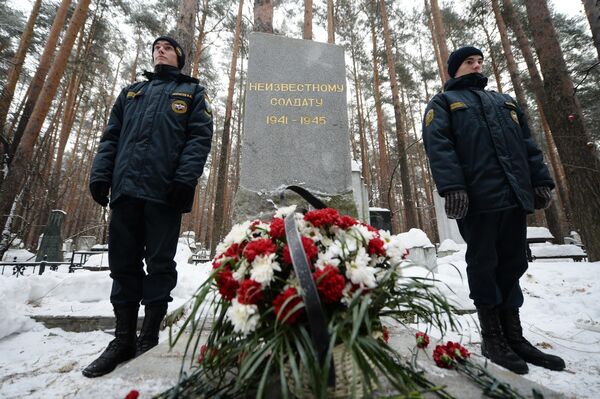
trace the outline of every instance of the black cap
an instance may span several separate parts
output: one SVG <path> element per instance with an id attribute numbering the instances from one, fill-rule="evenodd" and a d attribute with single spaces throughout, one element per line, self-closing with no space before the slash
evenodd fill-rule
<path id="1" fill-rule="evenodd" d="M 460 66 L 467 57 L 474 55 L 479 55 L 483 58 L 483 53 L 478 48 L 470 46 L 466 46 L 458 49 L 452 52 L 449 57 L 448 60 L 447 70 L 450 77 L 454 78 L 455 75 Z"/>
<path id="2" fill-rule="evenodd" d="M 178 69 L 182 69 L 185 64 L 185 54 L 182 47 L 180 46 L 176 40 L 170 37 L 166 36 L 161 36 L 157 38 L 153 41 L 152 48 L 152 55 L 154 51 L 154 47 L 158 41 L 166 41 L 170 43 L 174 48 L 177 55 L 178 65 Z"/>

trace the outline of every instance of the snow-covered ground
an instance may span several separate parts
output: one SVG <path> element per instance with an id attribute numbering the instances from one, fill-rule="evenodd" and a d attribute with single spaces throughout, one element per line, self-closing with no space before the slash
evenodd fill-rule
<path id="1" fill-rule="evenodd" d="M 31 315 L 111 315 L 111 308 L 108 299 L 111 283 L 107 272 L 79 270 L 71 275 L 60 269 L 56 272 L 47 272 L 42 276 L 32 275 L 15 278 L 9 271 L 0 277 L 0 398 L 71 398 L 85 385 L 89 390 L 89 380 L 81 375 L 81 369 L 95 359 L 112 337 L 101 331 L 79 333 L 67 332 L 57 328 L 49 329 L 31 319 Z M 521 311 L 525 334 L 531 342 L 565 359 L 567 367 L 566 371 L 556 372 L 533 366 L 525 377 L 564 394 L 568 398 L 600 398 L 600 284 L 597 277 L 600 263 L 546 262 L 532 262 L 522 281 L 525 303 Z M 448 285 L 444 289 L 450 299 L 467 309 L 472 308 L 467 288 L 463 250 L 440 259 L 435 277 Z M 176 259 L 178 264 L 179 282 L 173 293 L 175 307 L 187 300 L 210 271 L 210 264 L 187 265 L 190 252 L 187 246 L 180 244 Z M 475 344 L 479 342 L 477 327 L 472 315 L 459 316 L 462 331 L 450 333 L 446 339 L 459 340 L 477 352 Z M 429 273 L 425 268 L 410 267 L 404 275 L 425 275 Z M 127 386 L 121 390 L 115 389 L 114 398 L 123 398 L 130 391 Z M 91 258 L 87 264 L 105 263 L 105 259 Z M 151 391 L 151 380 L 146 387 L 137 387 L 142 393 Z"/>

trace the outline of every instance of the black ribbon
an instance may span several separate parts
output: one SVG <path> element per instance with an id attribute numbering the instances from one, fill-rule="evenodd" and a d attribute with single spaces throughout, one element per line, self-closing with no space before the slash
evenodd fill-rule
<path id="1" fill-rule="evenodd" d="M 297 229 L 293 212 L 285 217 L 285 230 L 289 249 L 294 269 L 302 290 L 302 295 L 310 328 L 312 341 L 318 355 L 321 366 L 324 366 L 328 349 L 330 339 L 327 330 L 327 322 L 321 304 L 317 289 L 312 277 L 307 257 L 303 247 L 300 235 Z M 328 386 L 332 387 L 335 386 L 335 373 L 333 360 L 330 365 L 328 377 Z"/>
<path id="2" fill-rule="evenodd" d="M 292 185 L 285 188 L 297 193 L 312 206 L 316 209 L 323 209 L 328 207 L 319 199 L 307 190 L 299 186 Z"/>

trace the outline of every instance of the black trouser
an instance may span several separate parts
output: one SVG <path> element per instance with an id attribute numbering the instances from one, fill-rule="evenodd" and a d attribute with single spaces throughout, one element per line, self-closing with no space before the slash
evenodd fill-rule
<path id="1" fill-rule="evenodd" d="M 175 287 L 177 280 L 176 264 L 174 258 L 176 251 L 181 221 L 181 212 L 169 206 L 140 199 L 125 197 L 112 206 L 112 213 L 109 228 L 109 259 L 110 275 L 113 281 L 110 299 L 113 305 L 123 305 L 135 303 L 146 305 L 162 304 L 171 301 L 170 292 Z M 146 262 L 146 272 L 144 272 L 143 258 Z"/>
<path id="2" fill-rule="evenodd" d="M 470 214 L 463 219 L 457 221 L 460 232 L 467 244 L 466 260 L 467 264 L 467 274 L 470 291 L 470 296 L 476 307 L 487 306 L 498 306 L 502 308 L 519 308 L 523 303 L 523 297 L 519 282 L 520 277 L 524 274 L 528 266 L 526 254 L 527 247 L 526 238 L 526 213 L 520 208 L 512 208 L 506 210 L 488 213 Z"/>

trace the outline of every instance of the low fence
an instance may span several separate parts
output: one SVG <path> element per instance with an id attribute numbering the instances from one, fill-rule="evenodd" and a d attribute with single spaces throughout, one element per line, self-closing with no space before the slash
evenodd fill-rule
<path id="1" fill-rule="evenodd" d="M 94 270 L 98 271 L 103 270 L 108 270 L 108 268 L 103 266 L 97 267 L 85 267 L 84 264 L 86 263 L 90 256 L 103 253 L 105 251 L 74 251 L 70 260 L 61 262 L 47 261 L 45 256 L 43 261 L 36 262 L 18 262 L 16 256 L 13 261 L 4 261 L 0 262 L 1 274 L 4 275 L 6 269 L 11 270 L 14 277 L 25 276 L 25 271 L 29 268 L 31 268 L 31 274 L 35 274 L 37 269 L 37 274 L 41 275 L 48 269 L 51 271 L 57 271 L 59 266 L 64 265 L 68 265 L 68 273 L 73 273 L 77 270 L 81 269 Z"/>

